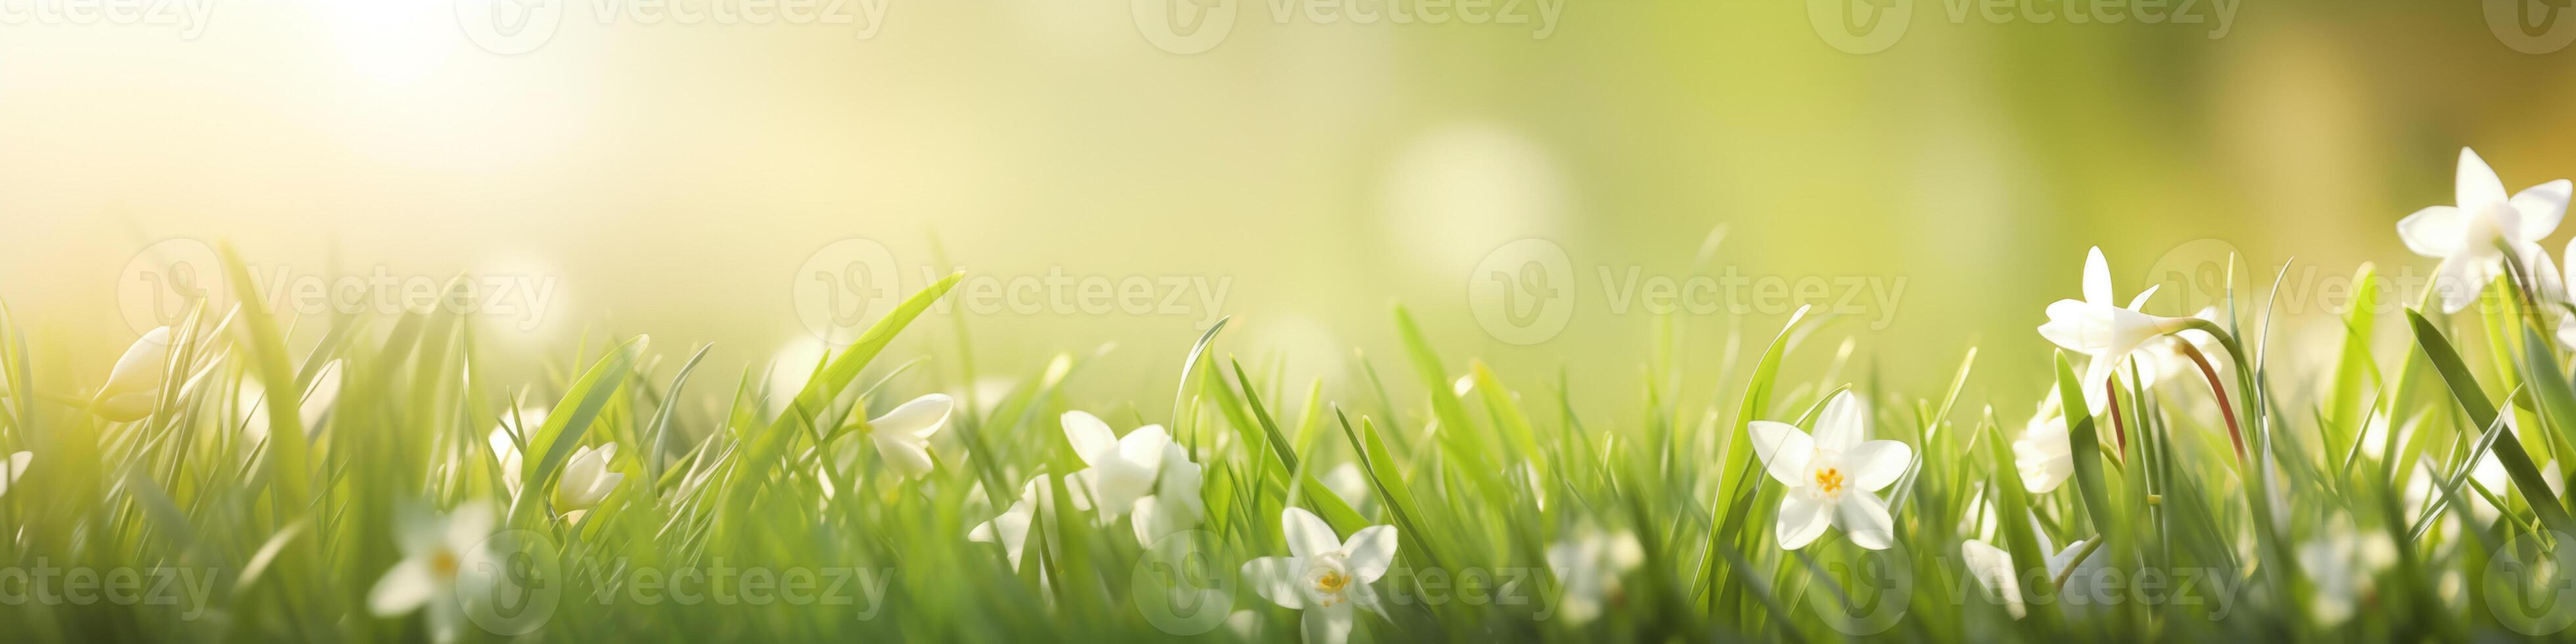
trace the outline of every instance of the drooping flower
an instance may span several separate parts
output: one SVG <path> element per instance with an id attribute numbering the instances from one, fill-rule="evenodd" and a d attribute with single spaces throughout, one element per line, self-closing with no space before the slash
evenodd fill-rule
<path id="1" fill-rule="evenodd" d="M 1153 494 L 1143 496 L 1134 501 L 1131 512 L 1131 526 L 1140 545 L 1152 546 L 1164 538 L 1196 526 L 1205 516 L 1204 500 L 1201 495 L 1202 466 L 1189 460 L 1186 451 L 1178 443 L 1167 442 Z"/>
<path id="2" fill-rule="evenodd" d="M 1077 485 L 1088 493 L 1091 504 L 1099 510 L 1101 521 L 1106 522 L 1130 512 L 1138 499 L 1153 492 L 1171 440 L 1168 434 L 1160 425 L 1146 425 L 1122 437 L 1116 436 L 1105 422 L 1085 412 L 1070 411 L 1062 414 L 1061 421 L 1068 440 L 1078 455 L 1089 467 L 1070 475 L 1068 483 Z"/>
<path id="3" fill-rule="evenodd" d="M 1587 527 L 1570 539 L 1550 547 L 1546 552 L 1546 558 L 1562 586 L 1559 614 L 1574 624 L 1586 623 L 1598 617 L 1609 607 L 1620 602 L 1624 594 L 1622 579 L 1626 572 L 1642 564 L 1644 552 L 1633 534 L 1622 532 L 1614 534 Z"/>
<path id="4" fill-rule="evenodd" d="M 2499 177 L 2473 150 L 2462 148 L 2455 183 L 2455 205 L 2426 207 L 2400 220 L 2396 227 L 2406 247 L 2419 255 L 2443 260 L 2434 284 L 2447 314 L 2465 309 L 2503 269 L 2504 251 L 2509 248 L 2530 267 L 2542 253 L 2536 243 L 2559 227 L 2569 202 L 2571 183 L 2564 179 L 2543 183 L 2508 197 Z"/>
<path id="5" fill-rule="evenodd" d="M 1847 390 L 1828 402 L 1815 422 L 1816 434 L 1812 437 L 1791 424 L 1768 421 L 1752 421 L 1749 434 L 1769 476 L 1788 487 L 1778 514 L 1776 536 L 1782 549 L 1798 550 L 1822 535 L 1828 526 L 1840 526 L 1859 547 L 1880 551 L 1893 545 L 1893 520 L 1886 503 L 1872 493 L 1894 483 L 1911 463 L 1911 447 L 1893 440 L 1865 440 L 1866 413 Z"/>
<path id="6" fill-rule="evenodd" d="M 1387 573 L 1399 544 L 1394 526 L 1379 525 L 1360 529 L 1343 542 L 1326 522 L 1302 508 L 1290 507 L 1282 513 L 1282 528 L 1292 556 L 1258 558 L 1243 565 L 1240 572 L 1244 582 L 1261 595 L 1284 608 L 1304 611 L 1301 627 L 1306 643 L 1341 644 L 1347 640 L 1354 623 L 1354 606 L 1374 604 L 1375 598 L 1368 586 Z"/>
<path id="7" fill-rule="evenodd" d="M 21 451 L 9 455 L 4 459 L 0 459 L 0 497 L 5 497 L 9 491 L 23 475 L 31 463 L 33 456 L 32 452 Z"/>
<path id="8" fill-rule="evenodd" d="M 384 574 L 368 595 L 369 612 L 381 618 L 411 614 L 426 607 L 432 640 L 443 643 L 455 641 L 466 620 L 457 582 L 460 572 L 488 563 L 490 557 L 483 546 L 496 525 L 494 512 L 488 504 L 473 502 L 459 507 L 448 517 L 413 517 L 400 526 L 397 538 L 405 558 Z"/>
<path id="9" fill-rule="evenodd" d="M 522 486 L 522 457 L 517 445 L 519 440 L 532 437 L 545 422 L 549 410 L 542 407 L 518 408 L 511 417 L 496 425 L 489 435 L 487 441 L 499 465 L 504 488 L 512 497 L 516 497 Z"/>
<path id="10" fill-rule="evenodd" d="M 2069 429 L 2055 394 L 2044 395 L 2039 409 L 2026 424 L 2023 435 L 2012 443 L 2018 473 L 2026 490 L 2035 494 L 2044 494 L 2057 489 L 2073 474 L 2074 466 Z"/>
<path id="11" fill-rule="evenodd" d="M 624 478 L 625 474 L 609 470 L 618 446 L 612 442 L 595 449 L 587 446 L 580 447 L 565 461 L 553 498 L 554 510 L 559 513 L 568 514 L 593 508 L 606 498 Z"/>
<path id="12" fill-rule="evenodd" d="M 870 437 L 885 462 L 900 478 L 913 479 L 929 474 L 936 464 L 928 450 L 928 439 L 944 427 L 956 405 L 950 396 L 939 392 L 918 397 L 868 421 Z"/>
<path id="13" fill-rule="evenodd" d="M 123 353 L 112 368 L 107 381 L 96 394 L 92 406 L 96 414 L 109 421 L 130 422 L 142 419 L 152 412 L 163 384 L 170 354 L 171 328 L 163 325 L 146 332 Z"/>
<path id="14" fill-rule="evenodd" d="M 2053 584 L 2060 576 L 2065 578 L 2065 586 L 2054 593 L 2060 605 L 2075 613 L 2083 612 L 2075 607 L 2096 599 L 2094 592 L 2104 580 L 2099 579 L 2108 555 L 2102 552 L 2085 553 L 2086 541 L 2079 540 L 2062 549 L 2055 549 L 2046 532 L 2034 524 L 2033 533 L 2037 538 L 2040 552 L 2047 553 L 2043 567 L 2050 579 L 2041 582 Z M 2027 611 L 2023 580 L 2008 551 L 1978 539 L 1969 539 L 1962 543 L 1962 554 L 1968 572 L 1990 595 L 2003 601 L 2009 613 L 2016 619 L 2025 618 Z M 2071 575 L 2066 570 L 2071 564 L 2076 568 Z M 2080 563 L 2074 559 L 2080 555 L 2086 556 Z M 2069 596 L 2079 597 L 2068 601 Z"/>
<path id="15" fill-rule="evenodd" d="M 2119 365 L 2150 339 L 2178 330 L 2188 318 L 2172 318 L 2149 315 L 2139 310 L 2157 290 L 2152 286 L 2135 296 L 2126 307 L 2117 304 L 2109 271 L 2100 249 L 2096 247 L 2089 251 L 2083 273 L 2083 300 L 2062 299 L 2049 305 L 2046 310 L 2049 321 L 2037 328 L 2044 337 L 2062 348 L 2089 356 L 2081 382 L 2090 407 L 2099 408 L 2106 402 L 2104 386 Z"/>
<path id="16" fill-rule="evenodd" d="M 1039 508 L 1052 506 L 1047 500 L 1048 495 L 1041 485 L 1046 479 L 1042 472 L 1024 484 L 1020 498 L 1003 513 L 972 528 L 968 535 L 970 541 L 1003 545 L 1008 561 L 1015 570 L 1020 564 L 1029 528 Z"/>

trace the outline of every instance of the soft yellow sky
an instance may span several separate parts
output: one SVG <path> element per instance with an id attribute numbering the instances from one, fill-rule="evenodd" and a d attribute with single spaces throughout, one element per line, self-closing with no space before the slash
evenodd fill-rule
<path id="1" fill-rule="evenodd" d="M 555 1 L 561 22 L 533 51 L 504 56 L 477 46 L 447 0 L 320 2 L 202 0 L 203 25 L 0 22 L 0 295 L 45 338 L 100 364 L 130 336 L 114 292 L 122 271 L 143 247 L 168 238 L 231 239 L 255 264 L 297 275 L 482 273 L 556 280 L 543 325 L 485 336 L 506 347 L 560 346 L 590 329 L 653 333 L 665 348 L 715 341 L 727 370 L 809 337 L 792 294 L 810 255 L 841 238 L 880 242 L 917 287 L 934 232 L 957 261 L 1000 279 L 1066 275 L 1222 281 L 1237 343 L 1291 350 L 1326 375 L 1353 345 L 1391 358 L 1389 304 L 1412 305 L 1456 362 L 1476 353 L 1534 376 L 1565 363 L 1604 393 L 1635 383 L 1652 316 L 1611 313 L 1599 270 L 1680 276 L 1712 227 L 1730 228 L 1717 262 L 1756 275 L 1905 279 L 1891 327 L 1843 324 L 1894 377 L 1937 383 L 1970 341 L 2004 364 L 2035 364 L 2041 305 L 2071 295 L 2085 245 L 2104 245 L 2128 294 L 2165 254 L 2195 239 L 2218 239 L 2271 266 L 2293 255 L 2337 276 L 2364 260 L 2409 265 L 2392 223 L 2418 207 L 2446 202 L 2456 148 L 2476 145 L 2515 188 L 2576 174 L 2565 115 L 2576 53 L 2524 54 L 2507 47 L 2473 7 L 2351 7 L 2342 2 L 2244 5 L 2220 39 L 2206 25 L 1993 24 L 1925 0 L 1895 47 L 1862 56 L 1834 49 L 1807 20 L 1808 2 L 1567 1 L 1543 39 L 1536 25 L 1275 23 L 1270 0 L 1243 1 L 1233 30 L 1209 52 L 1177 56 L 1145 39 L 1128 0 L 885 1 L 882 24 L 640 24 L 634 0 Z M 1167 379 L 1207 311 L 1178 314 L 1006 313 L 975 317 L 985 368 L 1032 369 L 1047 355 L 1119 341 L 1121 369 Z M 1511 346 L 1481 332 L 1463 293 L 1489 250 L 1529 236 L 1566 248 L 1579 297 L 1563 333 L 1532 347 Z M 1694 358 L 1712 361 L 1728 316 L 1692 316 Z M 1776 326 L 1780 310 L 1745 323 Z"/>

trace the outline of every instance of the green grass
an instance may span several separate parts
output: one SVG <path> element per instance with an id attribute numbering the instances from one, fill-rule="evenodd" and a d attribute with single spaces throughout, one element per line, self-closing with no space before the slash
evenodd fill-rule
<path id="1" fill-rule="evenodd" d="M 1346 399 L 1230 357 L 1222 321 L 1179 356 L 1180 389 L 1077 400 L 1066 385 L 1096 376 L 1076 354 L 1016 375 L 998 400 L 969 392 L 934 445 L 936 472 L 905 481 L 877 460 L 863 419 L 925 392 L 972 389 L 970 370 L 948 383 L 907 366 L 957 357 L 890 353 L 897 337 L 948 334 L 958 355 L 974 347 L 963 319 L 947 330 L 908 328 L 955 280 L 919 292 L 797 384 L 695 371 L 706 350 L 636 337 L 588 339 L 564 350 L 555 379 L 496 384 L 465 320 L 446 313 L 281 321 L 258 309 L 199 311 L 176 328 L 154 412 L 135 422 L 102 421 L 85 403 L 99 385 L 58 375 L 105 357 L 48 354 L 0 318 L 0 370 L 8 380 L 0 453 L 33 452 L 32 464 L 0 501 L 0 599 L 0 620 L 15 641 L 420 641 L 434 639 L 430 611 L 383 617 L 369 611 L 370 590 L 405 557 L 405 527 L 477 502 L 495 508 L 499 573 L 556 600 L 530 612 L 469 617 L 460 639 L 572 641 L 1136 641 L 1299 638 L 1299 613 L 1272 605 L 1235 577 L 1244 561 L 1289 554 L 1279 517 L 1290 506 L 1314 511 L 1341 537 L 1375 524 L 1398 529 L 1394 571 L 1370 586 L 1380 601 L 1359 611 L 1353 640 L 1660 641 L 2460 640 L 2520 636 L 2532 625 L 2499 617 L 2500 561 L 2576 531 L 2545 462 L 2576 462 L 2576 403 L 2549 305 L 2504 282 L 2479 307 L 2454 316 L 2373 308 L 2391 297 L 2363 286 L 2325 371 L 2285 372 L 2268 343 L 2269 305 L 2241 294 L 2211 328 L 2236 339 L 2212 374 L 2121 380 L 2106 409 L 2088 409 L 2072 354 L 2039 364 L 1989 365 L 1961 346 L 1954 378 L 1906 387 L 1843 379 L 1844 355 L 1815 349 L 1835 320 L 1803 314 L 1727 346 L 1758 346 L 1749 363 L 1651 346 L 1633 399 L 1576 404 L 1565 373 L 1503 373 L 1436 344 L 1404 309 L 1392 311 L 1401 365 L 1360 359 Z M 1799 551 L 1780 550 L 1772 529 L 1784 490 L 1746 447 L 1752 420 L 1813 423 L 1824 400 L 1846 390 L 1870 403 L 1869 437 L 1906 442 L 1917 458 L 1883 494 L 1895 515 L 1895 549 L 1862 551 L 1838 529 Z M 1204 520 L 1171 541 L 1140 545 L 1123 519 L 1103 522 L 1063 475 L 1083 468 L 1057 421 L 1066 410 L 1095 412 L 1120 431 L 1159 423 L 1203 470 Z M 2072 412 L 2073 480 L 2046 494 L 2025 491 L 2013 448 L 2025 409 L 2047 395 Z M 576 448 L 615 442 L 624 482 L 600 505 L 569 519 L 547 500 Z M 344 361 L 336 397 L 316 428 L 291 413 L 270 414 L 265 441 L 243 431 L 245 383 L 270 392 L 306 392 L 332 360 Z M 2079 539 L 2087 561 L 2121 575 L 2131 593 L 2108 605 L 2049 600 L 2068 579 L 2042 562 Z M 1959 553 L 1972 537 L 2010 554 L 2031 602 L 2020 620 L 1978 588 Z M 967 531 L 1001 513 L 1044 473 L 1019 566 Z M 140 579 L 149 602 L 37 597 L 33 584 L 80 585 L 77 569 Z M 1989 404 L 1961 394 L 1996 369 L 2055 375 L 2057 389 Z M 487 435 L 500 419 L 542 406 L 545 422 L 508 433 L 526 489 L 512 496 Z M 1582 535 L 1627 535 L 1634 565 L 1550 563 Z M 1561 588 L 1605 588 L 1597 616 L 1569 617 Z M 291 324 L 325 324 L 317 345 L 299 355 L 286 340 Z M 1684 368 L 1724 374 L 1715 392 L 1678 391 Z M 2404 330 L 2403 351 L 2374 350 L 2373 329 Z M 2210 383 L 2226 388 L 2236 419 L 2221 416 Z M 2505 480 L 2471 476 L 2488 453 Z"/>

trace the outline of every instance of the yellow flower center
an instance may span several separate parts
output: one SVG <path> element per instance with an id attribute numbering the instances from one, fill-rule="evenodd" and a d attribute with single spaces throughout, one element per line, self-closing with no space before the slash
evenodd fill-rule
<path id="1" fill-rule="evenodd" d="M 454 554 L 444 550 L 440 550 L 431 554 L 429 565 L 435 576 L 442 579 L 454 577 L 458 571 L 459 563 L 457 558 Z"/>
<path id="2" fill-rule="evenodd" d="M 1315 585 L 1318 590 L 1326 594 L 1337 594 L 1341 592 L 1349 585 L 1351 578 L 1340 572 L 1327 570 L 1317 577 Z"/>
<path id="3" fill-rule="evenodd" d="M 1847 478 L 1836 468 L 1821 468 L 1815 472 L 1816 487 L 1821 491 L 1828 494 L 1837 493 L 1847 484 Z"/>

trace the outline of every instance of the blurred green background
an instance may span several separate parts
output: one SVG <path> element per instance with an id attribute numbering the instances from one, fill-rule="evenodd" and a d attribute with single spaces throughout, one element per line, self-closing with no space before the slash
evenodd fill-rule
<path id="1" fill-rule="evenodd" d="M 536 0 L 560 21 L 526 52 L 497 53 L 469 28 L 479 8 L 435 0 L 203 0 L 203 24 L 0 22 L 0 294 L 56 363 L 94 383 L 133 336 L 117 294 L 144 248 L 167 239 L 230 240 L 252 264 L 312 275 L 497 273 L 555 278 L 554 297 L 531 330 L 496 321 L 481 337 L 509 360 L 568 355 L 577 338 L 643 331 L 666 351 L 712 341 L 715 372 L 755 365 L 813 342 L 792 294 L 810 256 L 838 239 L 867 238 L 888 248 L 910 290 L 942 251 L 977 274 L 1181 277 L 1223 281 L 1230 349 L 1253 361 L 1279 357 L 1350 398 L 1353 349 L 1392 356 L 1391 304 L 1410 306 L 1452 362 L 1479 356 L 1524 383 L 1569 373 L 1583 405 L 1631 406 L 1659 329 L 1656 315 L 1611 307 L 1599 270 L 1685 276 L 1712 229 L 1727 229 L 1708 265 L 1752 275 L 1905 280 L 1896 306 L 1834 326 L 1888 382 L 1931 396 L 1970 344 L 1985 347 L 1978 395 L 2021 409 L 2043 384 L 2042 306 L 2076 294 L 2084 248 L 2103 246 L 2127 298 L 2175 253 L 2205 253 L 2215 239 L 2267 272 L 2291 258 L 2332 277 L 2366 261 L 2425 270 L 2392 233 L 2398 217 L 2449 201 L 2458 147 L 2475 146 L 2515 189 L 2571 174 L 2576 52 L 2527 53 L 2474 2 L 2227 2 L 2174 7 L 2200 23 L 2038 24 L 1954 0 L 1912 0 L 1910 20 L 1883 52 L 1852 54 L 1813 15 L 1890 16 L 1894 3 L 1566 0 L 1550 22 L 1533 2 L 1496 8 L 1529 24 L 1317 22 L 1318 0 L 1182 0 L 1181 11 L 1234 10 L 1232 28 L 1206 52 L 1175 54 L 1146 37 L 1159 0 L 852 1 L 821 8 L 856 20 L 735 25 L 661 15 L 634 0 Z M 1117 343 L 1091 393 L 1155 410 L 1209 312 L 1170 315 L 1052 311 L 971 316 L 979 370 L 1027 373 L 1053 354 Z M 1465 289 L 1489 250 L 1535 236 L 1566 250 L 1576 300 L 1563 331 L 1528 347 L 1501 342 L 1478 326 Z M 1733 327 L 1766 338 L 1787 312 L 1677 316 L 1682 357 L 1712 370 Z M 947 319 L 906 340 L 943 375 L 960 362 Z"/>

